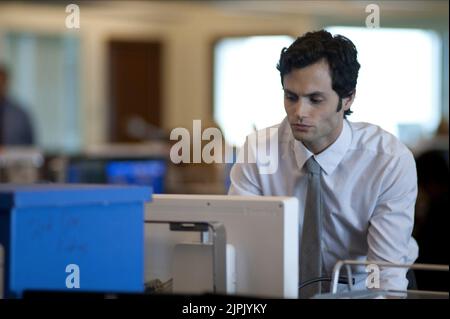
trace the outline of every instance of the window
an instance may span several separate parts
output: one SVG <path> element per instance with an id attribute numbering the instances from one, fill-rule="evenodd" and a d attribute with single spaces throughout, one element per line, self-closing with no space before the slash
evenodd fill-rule
<path id="1" fill-rule="evenodd" d="M 358 80 L 356 96 L 352 109 L 354 113 L 348 119 L 352 121 L 361 121 L 376 124 L 395 135 L 408 145 L 412 145 L 421 138 L 430 135 L 438 126 L 440 118 L 440 54 L 440 40 L 434 32 L 416 29 L 393 29 L 385 28 L 373 29 L 354 27 L 330 27 L 326 29 L 333 34 L 340 34 L 349 38 L 356 45 L 358 52 L 358 59 L 361 65 Z"/>
<path id="2" fill-rule="evenodd" d="M 250 37 L 226 38 L 218 42 L 214 50 L 214 119 L 222 129 L 228 143 L 241 147 L 245 141 L 245 137 L 255 129 L 259 129 L 277 124 L 284 118 L 285 114 L 283 103 L 283 93 L 279 73 L 276 68 L 282 48 L 290 45 L 294 39 L 288 36 L 254 36 Z"/>
<path id="3" fill-rule="evenodd" d="M 333 34 L 342 34 L 354 42 L 358 50 L 358 57 L 361 67 L 358 79 L 356 99 L 352 107 L 353 113 L 348 120 L 368 122 L 378 125 L 395 135 L 408 145 L 414 144 L 421 138 L 431 135 L 438 125 L 440 118 L 440 55 L 441 45 L 439 37 L 432 31 L 413 29 L 392 29 L 386 28 L 374 29 L 336 26 L 326 28 Z M 259 129 L 279 123 L 284 117 L 283 97 L 279 73 L 276 66 L 282 48 L 290 45 L 294 39 L 288 36 L 253 36 L 255 37 L 226 38 L 217 43 L 214 53 L 215 60 L 214 71 L 214 116 L 229 143 L 240 146 L 245 142 L 245 137 L 255 129 Z"/>

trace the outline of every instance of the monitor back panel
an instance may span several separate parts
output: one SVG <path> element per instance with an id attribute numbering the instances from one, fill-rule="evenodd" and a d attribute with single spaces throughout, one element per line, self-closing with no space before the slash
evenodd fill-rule
<path id="1" fill-rule="evenodd" d="M 298 199 L 291 197 L 268 197 L 212 195 L 154 195 L 153 202 L 146 204 L 146 221 L 172 221 L 203 222 L 214 221 L 223 223 L 226 231 L 227 243 L 233 245 L 235 249 L 236 273 L 236 294 L 260 297 L 285 298 L 297 298 L 298 292 L 298 252 L 299 226 Z M 145 277 L 147 281 L 157 278 L 163 281 L 171 279 L 172 255 L 174 246 L 180 242 L 200 242 L 200 234 L 188 232 L 171 232 L 168 225 L 154 224 L 146 224 L 145 235 Z"/>

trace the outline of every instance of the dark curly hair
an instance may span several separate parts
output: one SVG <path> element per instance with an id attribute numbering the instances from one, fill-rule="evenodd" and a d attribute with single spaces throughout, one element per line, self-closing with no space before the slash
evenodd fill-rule
<path id="1" fill-rule="evenodd" d="M 332 86 L 333 90 L 337 93 L 340 99 L 349 97 L 354 93 L 357 82 L 358 73 L 360 66 L 357 60 L 357 51 L 355 45 L 347 38 L 341 35 L 332 36 L 332 34 L 324 30 L 309 32 L 299 37 L 287 48 L 282 49 L 277 68 L 280 72 L 282 86 L 283 84 L 283 77 L 295 68 L 303 68 L 315 63 L 324 58 L 327 60 L 331 72 Z M 350 109 L 344 112 L 344 117 L 353 113 Z M 342 106 L 341 100 L 337 112 Z"/>

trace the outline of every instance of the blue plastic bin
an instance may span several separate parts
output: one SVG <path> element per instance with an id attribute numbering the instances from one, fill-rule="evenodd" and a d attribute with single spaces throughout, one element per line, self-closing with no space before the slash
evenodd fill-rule
<path id="1" fill-rule="evenodd" d="M 6 298 L 21 297 L 25 290 L 53 291 L 70 289 L 86 292 L 144 292 L 144 202 L 151 200 L 151 188 L 134 186 L 55 184 L 22 185 L 0 184 L 0 243 L 3 247 L 5 256 L 4 275 L 4 289 Z M 80 288 L 70 284 L 75 282 L 74 274 Z"/>

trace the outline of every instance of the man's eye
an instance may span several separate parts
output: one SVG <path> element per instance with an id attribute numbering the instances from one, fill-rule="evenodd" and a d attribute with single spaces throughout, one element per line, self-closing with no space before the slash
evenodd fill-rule
<path id="1" fill-rule="evenodd" d="M 318 104 L 322 102 L 322 100 L 318 99 L 310 99 L 310 101 L 314 104 Z"/>
<path id="2" fill-rule="evenodd" d="M 294 96 L 288 95 L 284 95 L 286 96 L 284 97 L 290 101 L 294 102 L 298 99 Z"/>

